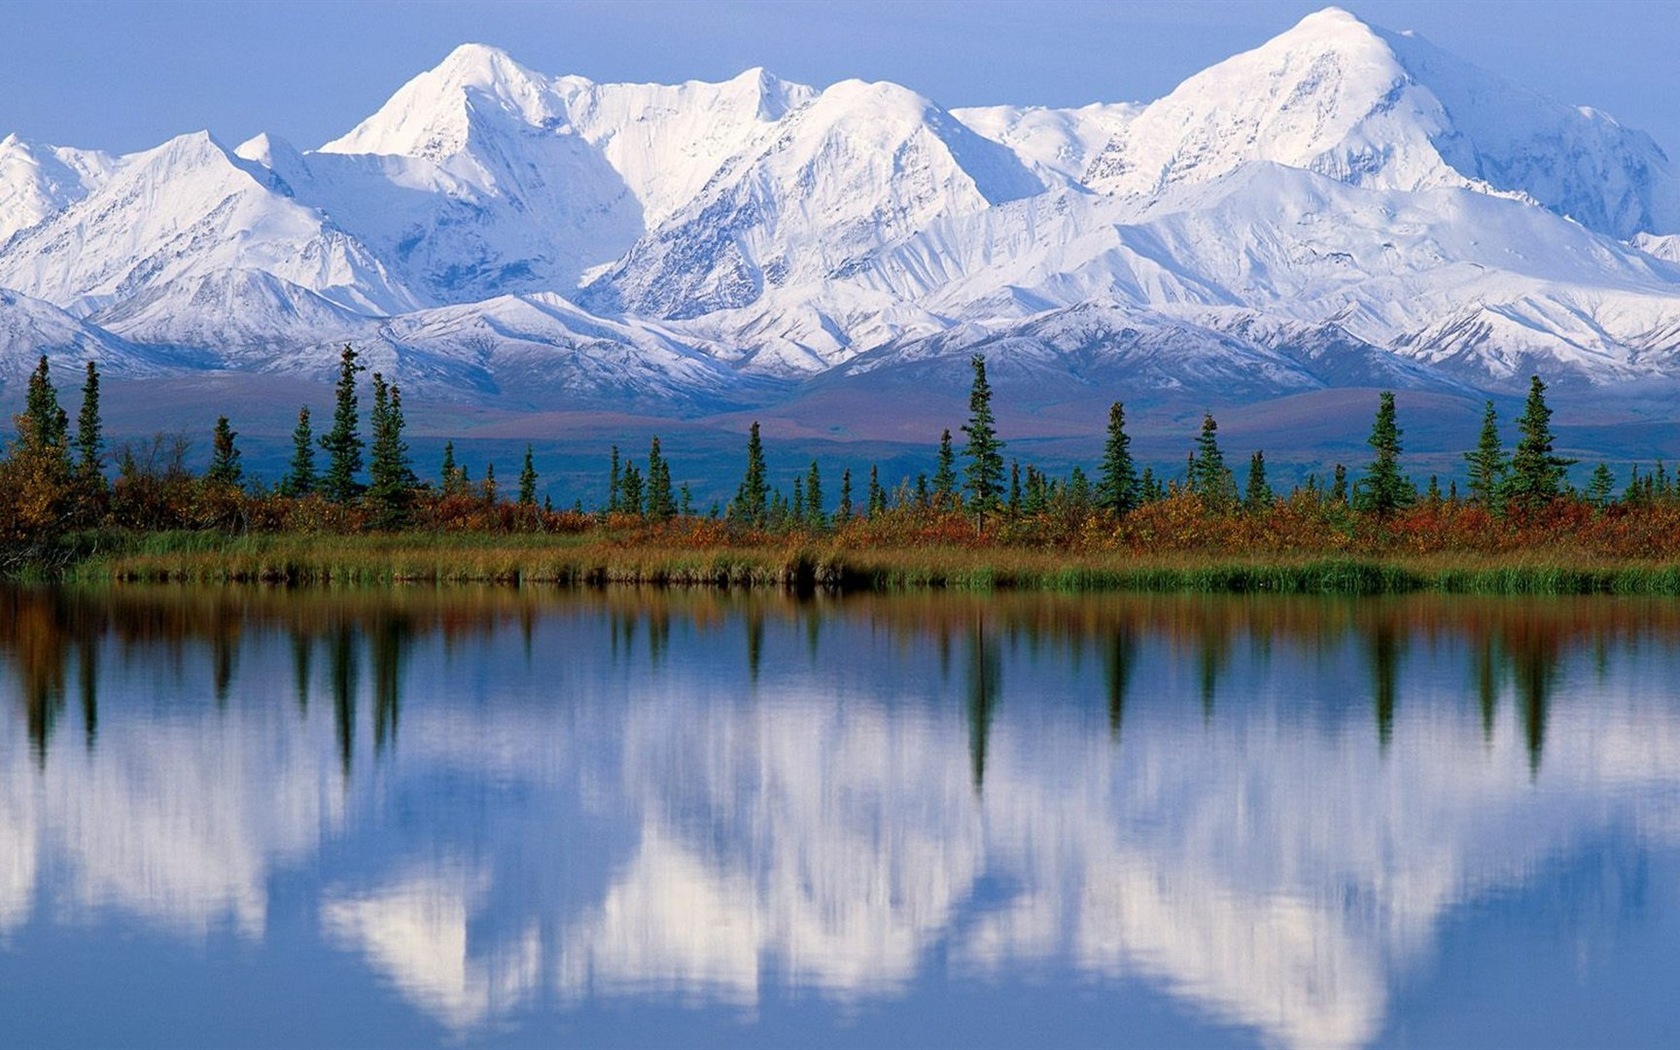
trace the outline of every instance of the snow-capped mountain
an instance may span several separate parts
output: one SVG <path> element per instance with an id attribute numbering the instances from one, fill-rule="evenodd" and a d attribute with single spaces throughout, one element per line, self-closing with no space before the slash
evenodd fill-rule
<path id="1" fill-rule="evenodd" d="M 855 383 L 984 351 L 1006 372 L 1145 394 L 1252 399 L 1331 386 L 1381 384 L 1463 391 L 1521 386 L 1530 370 L 1591 384 L 1680 375 L 1680 172 L 1650 138 L 1596 111 L 1565 105 L 1476 69 L 1422 41 L 1330 8 L 1146 104 L 948 109 L 897 84 L 847 81 L 819 90 L 752 70 L 724 83 L 608 84 L 532 71 L 491 46 L 464 44 L 340 138 L 309 151 L 264 134 L 231 150 L 205 132 L 126 156 L 0 140 L 0 359 L 9 375 L 35 353 L 98 354 L 118 373 L 219 369 L 326 376 L 346 340 L 419 393 L 537 407 L 608 405 L 687 412 L 772 398 L 823 375 Z"/>

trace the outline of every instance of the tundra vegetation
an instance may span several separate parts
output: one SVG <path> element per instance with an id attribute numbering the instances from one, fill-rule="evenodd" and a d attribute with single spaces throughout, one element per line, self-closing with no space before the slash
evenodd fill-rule
<path id="1" fill-rule="evenodd" d="M 356 351 L 344 348 L 329 432 L 316 436 L 309 406 L 300 409 L 288 472 L 269 484 L 242 468 L 237 432 L 226 416 L 216 420 L 207 470 L 187 467 L 187 438 L 161 436 L 107 450 L 100 419 L 98 370 L 89 362 L 74 432 L 42 356 L 0 462 L 0 569 L 10 574 L 96 579 L 260 580 L 281 582 L 470 581 L 618 582 L 861 588 L 934 586 L 1321 591 L 1403 590 L 1680 593 L 1680 486 L 1660 462 L 1622 484 L 1601 463 L 1581 490 L 1567 483 L 1569 460 L 1556 454 L 1543 381 L 1534 376 L 1512 449 L 1503 447 L 1492 402 L 1466 461 L 1467 485 L 1419 484 L 1404 471 L 1403 432 L 1392 392 L 1379 395 L 1367 462 L 1306 478 L 1284 494 L 1273 487 L 1263 450 L 1251 450 L 1241 484 L 1227 463 L 1211 412 L 1194 437 L 1182 476 L 1167 477 L 1133 462 L 1123 404 L 1114 402 L 1094 479 L 1078 466 L 1064 477 L 1011 457 L 996 425 L 983 356 L 974 356 L 972 390 L 960 447 L 946 428 L 938 437 L 935 473 L 885 488 L 873 463 L 862 500 L 854 502 L 854 465 L 812 462 L 783 489 L 770 474 L 758 425 L 750 427 L 739 488 L 729 502 L 698 509 L 657 437 L 640 461 L 612 447 L 598 505 L 555 509 L 540 492 L 533 450 L 527 447 L 515 487 L 501 488 L 490 465 L 472 479 L 449 443 L 435 478 L 421 479 L 408 452 L 400 389 L 377 372 L 371 378 L 370 442 L 362 437 Z"/>

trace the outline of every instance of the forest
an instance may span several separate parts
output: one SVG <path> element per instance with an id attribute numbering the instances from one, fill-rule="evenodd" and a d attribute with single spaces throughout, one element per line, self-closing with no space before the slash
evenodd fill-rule
<path id="1" fill-rule="evenodd" d="M 560 508 L 537 498 L 540 480 L 528 445 L 519 474 L 505 485 L 490 467 L 473 479 L 446 444 L 434 478 L 421 479 L 406 444 L 401 390 L 375 372 L 363 437 L 358 353 L 343 348 L 329 427 L 318 433 L 308 405 L 300 409 L 287 471 L 273 484 L 246 475 L 232 423 L 218 418 L 206 468 L 189 469 L 186 437 L 162 435 L 109 448 L 103 433 L 97 367 L 88 361 L 74 427 L 41 356 L 0 465 L 0 570 L 13 575 L 278 580 L 472 579 L 672 582 L 1276 589 L 1404 589 L 1422 586 L 1492 589 L 1680 591 L 1680 575 L 1666 563 L 1680 556 L 1680 486 L 1661 463 L 1618 482 L 1602 463 L 1582 489 L 1567 481 L 1572 461 L 1556 454 L 1544 381 L 1534 375 L 1512 448 L 1502 445 L 1494 404 L 1487 402 L 1480 432 L 1464 454 L 1466 485 L 1431 477 L 1421 486 L 1405 470 L 1402 428 L 1392 391 L 1380 393 L 1367 443 L 1370 460 L 1276 490 L 1259 449 L 1240 471 L 1227 462 L 1211 412 L 1192 436 L 1183 469 L 1169 477 L 1133 462 L 1123 402 L 1110 407 L 1101 461 L 1058 475 L 1011 457 L 997 427 L 984 356 L 974 355 L 968 417 L 959 443 L 948 429 L 939 434 L 934 472 L 885 486 L 874 465 L 825 472 L 815 460 L 785 488 L 770 477 L 757 422 L 749 430 L 735 497 L 700 509 L 655 436 L 640 463 L 611 447 L 597 505 Z"/>

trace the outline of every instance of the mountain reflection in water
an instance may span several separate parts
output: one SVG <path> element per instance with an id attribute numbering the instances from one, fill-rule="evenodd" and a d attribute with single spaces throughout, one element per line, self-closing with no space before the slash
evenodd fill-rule
<path id="1" fill-rule="evenodd" d="M 934 971 L 956 981 L 1143 982 L 1201 1019 L 1292 1047 L 1355 1047 L 1381 1041 L 1396 995 L 1442 951 L 1443 930 L 1463 909 L 1529 891 L 1578 859 L 1627 868 L 1636 889 L 1648 858 L 1680 847 L 1680 604 L 1626 600 L 1306 599 L 911 595 L 820 600 L 673 591 L 126 589 L 0 589 L 0 822 L 0 957 L 29 929 L 138 927 L 193 942 L 227 930 L 257 951 L 276 934 L 275 879 L 305 884 L 307 923 L 323 954 L 353 957 L 454 1038 L 610 1000 L 752 1010 L 795 989 L 847 1011 L 915 995 Z"/>

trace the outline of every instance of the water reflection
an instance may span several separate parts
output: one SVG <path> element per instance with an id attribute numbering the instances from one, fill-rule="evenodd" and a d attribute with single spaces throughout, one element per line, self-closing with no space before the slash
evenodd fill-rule
<path id="1" fill-rule="evenodd" d="M 253 945 L 302 937 L 271 905 L 277 881 L 307 899 L 305 922 L 325 953 L 350 953 L 450 1032 L 465 1033 L 611 998 L 753 1008 L 790 986 L 845 1004 L 916 998 L 933 973 L 987 982 L 1032 969 L 1055 981 L 1142 981 L 1216 1024 L 1237 1024 L 1290 1047 L 1356 1047 L 1383 1040 L 1399 993 L 1440 949 L 1444 927 L 1481 902 L 1547 892 L 1594 921 L 1605 881 L 1556 882 L 1580 858 L 1647 887 L 1649 866 L 1680 848 L 1680 713 L 1669 687 L 1680 660 L 1680 605 L 1636 601 L 1302 600 L 917 596 L 808 601 L 707 592 L 120 590 L 0 590 L 0 670 L 16 716 L 0 721 L 0 942 L 29 929 L 138 923 L 192 940 L 226 929 Z"/>

